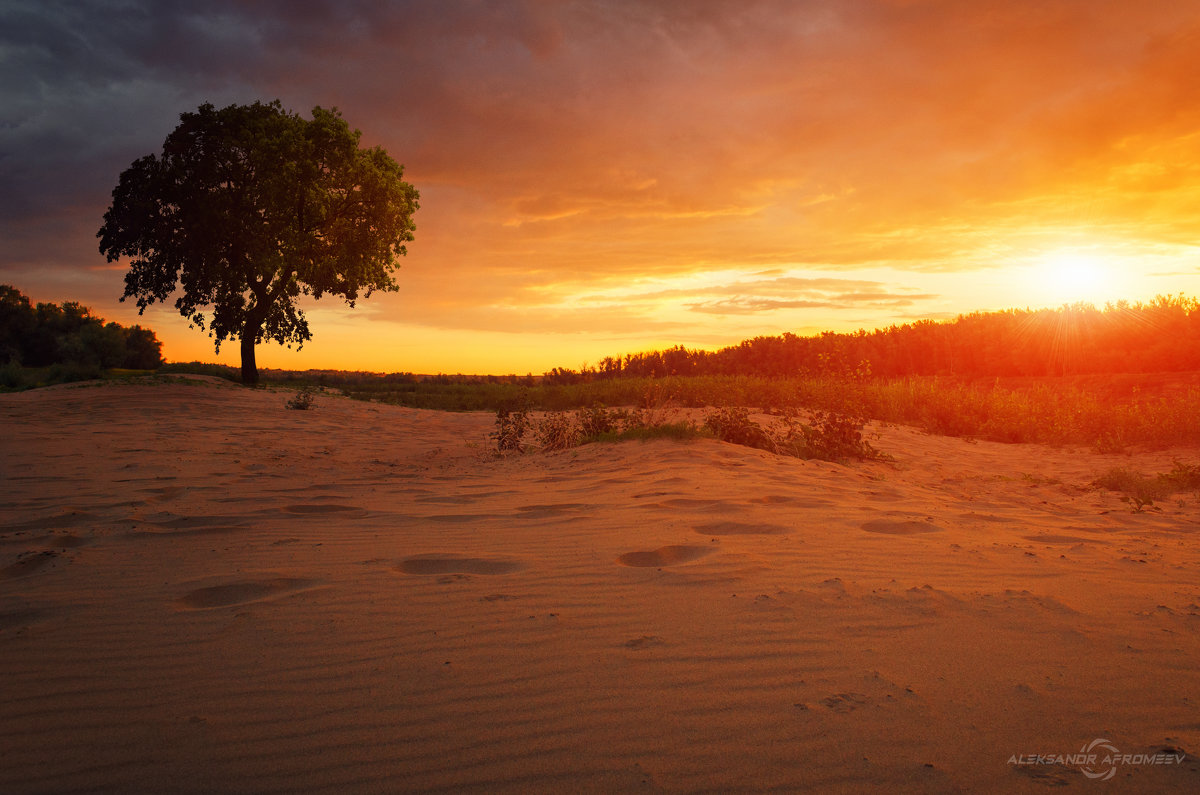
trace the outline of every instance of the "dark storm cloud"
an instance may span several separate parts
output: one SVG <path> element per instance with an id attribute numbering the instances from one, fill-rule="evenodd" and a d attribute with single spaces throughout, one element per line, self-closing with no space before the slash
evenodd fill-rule
<path id="1" fill-rule="evenodd" d="M 0 50 L 3 54 L 3 81 L 0 85 L 0 178 L 5 188 L 0 199 L 0 219 L 11 221 L 49 213 L 57 214 L 85 203 L 94 208 L 111 188 L 117 173 L 131 160 L 158 145 L 180 112 L 202 96 L 239 93 L 228 85 L 237 57 L 244 66 L 247 52 L 255 52 L 237 26 L 185 15 L 178 7 L 167 4 L 96 3 L 56 4 L 6 3 L 0 17 Z"/>
<path id="2" fill-rule="evenodd" d="M 208 101 L 218 105 L 279 98 L 302 113 L 315 105 L 338 106 L 377 143 L 382 136 L 402 149 L 424 150 L 431 165 L 445 170 L 464 161 L 454 155 L 429 157 L 428 153 L 458 146 L 470 153 L 480 149 L 471 139 L 485 131 L 492 145 L 536 130 L 537 122 L 521 124 L 511 88 L 523 82 L 522 62 L 544 58 L 559 47 L 562 38 L 551 16 L 537 13 L 539 4 L 503 4 L 487 2 L 106 2 L 50 3 L 16 0 L 0 7 L 0 222 L 12 222 L 88 205 L 96 219 L 120 170 L 141 154 L 156 150 L 182 113 Z"/>

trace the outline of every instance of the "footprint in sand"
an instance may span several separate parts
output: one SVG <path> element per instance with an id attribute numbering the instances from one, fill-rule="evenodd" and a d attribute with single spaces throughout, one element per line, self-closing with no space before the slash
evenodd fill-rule
<path id="1" fill-rule="evenodd" d="M 873 520 L 862 525 L 862 529 L 868 532 L 892 535 L 912 535 L 939 532 L 943 529 L 928 522 L 911 520 L 903 521 Z"/>
<path id="2" fill-rule="evenodd" d="M 396 565 L 395 569 L 406 574 L 425 575 L 465 574 L 492 575 L 502 575 L 516 572 L 525 568 L 524 564 L 518 561 L 492 558 L 478 558 L 447 554 L 429 554 L 410 557 Z"/>
<path id="3" fill-rule="evenodd" d="M 626 648 L 634 650 L 639 650 L 656 646 L 664 645 L 664 641 L 659 636 L 652 636 L 645 635 L 627 641 L 622 645 Z"/>
<path id="4" fill-rule="evenodd" d="M 93 539 L 80 537 L 72 534 L 51 534 L 42 539 L 46 543 L 55 548 L 78 548 L 90 544 Z"/>
<path id="5" fill-rule="evenodd" d="M 712 536 L 735 535 L 777 535 L 789 533 L 790 528 L 781 525 L 767 524 L 753 524 L 733 522 L 719 522 L 698 526 L 694 530 L 699 534 Z"/>
<path id="6" fill-rule="evenodd" d="M 0 570 L 0 579 L 9 579 L 22 577 L 30 575 L 53 563 L 59 557 L 59 553 L 52 551 L 43 551 L 24 554 L 14 563 Z"/>
<path id="7" fill-rule="evenodd" d="M 792 496 L 782 495 L 766 495 L 766 496 L 748 499 L 747 502 L 755 504 L 764 504 L 769 505 L 796 502 L 797 498 Z"/>
<path id="8" fill-rule="evenodd" d="M 359 507 L 334 504 L 299 504 L 286 506 L 282 509 L 288 513 L 299 514 L 320 514 L 343 513 L 365 513 L 365 511 Z"/>
<path id="9" fill-rule="evenodd" d="M 168 486 L 166 487 L 154 487 L 138 489 L 139 493 L 152 495 L 146 498 L 146 502 L 153 502 L 153 503 L 170 501 L 186 493 L 187 488 L 182 486 Z"/>
<path id="10" fill-rule="evenodd" d="M 594 509 L 595 506 L 583 503 L 557 503 L 553 504 L 539 504 L 519 506 L 516 508 L 527 518 L 551 518 L 565 514 Z"/>
<path id="11" fill-rule="evenodd" d="M 166 513 L 142 520 L 141 525 L 154 527 L 180 534 L 193 533 L 199 534 L 228 532 L 250 525 L 250 517 L 243 515 L 199 515 L 177 516 Z M 152 533 L 156 531 L 141 531 Z"/>
<path id="12" fill-rule="evenodd" d="M 451 496 L 433 495 L 431 496 L 422 496 L 414 498 L 414 502 L 435 504 L 458 505 L 466 505 L 475 502 L 476 498 L 472 496 Z"/>
<path id="13" fill-rule="evenodd" d="M 266 580 L 246 581 L 196 589 L 179 598 L 178 603 L 184 607 L 194 609 L 204 609 L 228 606 L 260 601 L 311 588 L 319 583 L 315 580 L 283 577 Z"/>
<path id="14" fill-rule="evenodd" d="M 25 530 L 47 530 L 63 528 L 74 528 L 97 521 L 100 517 L 89 512 L 71 510 L 56 515 L 25 522 L 0 526 L 0 531 L 9 532 Z"/>
<path id="15" fill-rule="evenodd" d="M 727 513 L 741 510 L 740 506 L 725 500 L 711 499 L 675 498 L 656 503 L 652 507 L 674 510 L 699 510 L 708 513 Z"/>
<path id="16" fill-rule="evenodd" d="M 862 694 L 851 692 L 847 693 L 838 693 L 825 698 L 821 699 L 821 703 L 834 712 L 845 714 L 853 711 L 871 702 L 867 696 Z"/>
<path id="17" fill-rule="evenodd" d="M 1098 539 L 1086 538 L 1065 535 L 1045 534 L 1023 536 L 1025 539 L 1030 541 L 1051 544 L 1063 544 L 1072 545 L 1082 543 L 1106 543 Z"/>
<path id="18" fill-rule="evenodd" d="M 714 551 L 712 548 L 701 546 L 671 545 L 648 551 L 638 551 L 626 553 L 618 557 L 618 562 L 623 565 L 633 567 L 659 567 L 670 566 L 689 562 L 707 555 Z"/>
<path id="19" fill-rule="evenodd" d="M 19 629 L 48 618 L 50 611 L 39 609 L 27 608 L 4 611 L 0 611 L 0 632 L 12 629 Z"/>

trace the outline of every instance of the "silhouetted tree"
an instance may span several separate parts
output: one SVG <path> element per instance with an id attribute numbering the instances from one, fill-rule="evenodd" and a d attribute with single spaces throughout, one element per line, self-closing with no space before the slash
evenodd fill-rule
<path id="1" fill-rule="evenodd" d="M 0 364 L 6 364 L 10 362 L 23 363 L 26 355 L 25 349 L 27 342 L 32 336 L 37 325 L 37 316 L 28 298 L 11 285 L 0 285 Z"/>
<path id="2" fill-rule="evenodd" d="M 153 331 L 137 326 L 126 328 L 92 315 L 90 309 L 76 302 L 65 302 L 60 306 L 53 303 L 40 303 L 33 307 L 28 298 L 11 286 L 0 284 L 0 364 L 15 363 L 31 367 L 70 363 L 95 369 L 104 368 L 157 369 L 162 363 L 161 344 Z"/>
<path id="3" fill-rule="evenodd" d="M 1200 369 L 1200 300 L 1181 295 L 1159 296 L 1148 303 L 1117 302 L 1099 310 L 1086 302 L 1041 310 L 1018 309 L 962 315 L 950 321 L 921 320 L 889 328 L 849 333 L 824 332 L 807 338 L 786 332 L 780 336 L 760 336 L 713 352 L 675 348 L 601 359 L 600 377 L 660 377 L 668 375 L 750 375 L 764 377 L 820 376 L 887 377 L 946 375 L 961 377 L 1041 376 L 1192 370 Z"/>
<path id="4" fill-rule="evenodd" d="M 129 369 L 155 369 L 161 366 L 163 361 L 161 353 L 162 345 L 152 330 L 135 325 L 124 330 L 125 336 L 125 357 L 120 366 Z"/>
<path id="5" fill-rule="evenodd" d="M 414 233 L 412 216 L 418 206 L 418 191 L 402 180 L 403 170 L 382 148 L 360 149 L 360 132 L 351 130 L 336 110 L 314 108 L 311 121 L 286 110 L 276 101 L 269 104 L 233 105 L 219 110 L 209 103 L 181 116 L 181 123 L 164 141 L 162 152 L 138 159 L 122 174 L 98 235 L 101 251 L 111 261 L 132 257 L 123 298 L 135 297 L 140 311 L 183 288 L 174 304 L 182 316 L 214 337 L 217 350 L 225 339 L 240 338 L 243 383 L 256 384 L 255 344 L 265 339 L 300 346 L 312 336 L 297 299 L 301 293 L 319 298 L 326 293 L 340 295 L 352 307 L 360 293 L 397 290 L 392 274 Z M 207 320 L 201 308 L 212 306 L 212 316 Z"/>

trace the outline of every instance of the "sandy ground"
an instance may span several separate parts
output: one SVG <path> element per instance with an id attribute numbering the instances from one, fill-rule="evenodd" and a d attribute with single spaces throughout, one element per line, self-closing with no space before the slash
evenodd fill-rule
<path id="1" fill-rule="evenodd" d="M 1134 513 L 1114 495 L 1082 487 L 1112 465 L 1157 473 L 1200 456 L 1195 449 L 1107 457 L 1080 450 L 970 442 L 886 427 L 876 443 L 897 461 L 846 466 L 795 460 L 713 441 L 606 444 L 500 460 L 487 454 L 492 415 L 427 412 L 323 396 L 314 412 L 286 411 L 285 394 L 197 383 L 62 387 L 0 397 L 0 791 L 334 792 L 395 791 L 1029 791 L 1200 791 L 1200 690 L 1200 496 L 1183 494 L 1154 511 Z"/>

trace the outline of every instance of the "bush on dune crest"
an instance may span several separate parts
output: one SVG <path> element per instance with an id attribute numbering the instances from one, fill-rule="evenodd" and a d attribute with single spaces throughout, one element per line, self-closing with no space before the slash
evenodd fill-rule
<path id="1" fill-rule="evenodd" d="M 1135 511 L 1140 512 L 1147 507 L 1153 507 L 1156 500 L 1161 500 L 1181 492 L 1200 492 L 1200 465 L 1191 465 L 1176 461 L 1171 471 L 1150 476 L 1145 476 L 1125 468 L 1113 468 L 1092 482 L 1094 488 L 1122 492 L 1122 499 L 1131 505 Z"/>
<path id="2" fill-rule="evenodd" d="M 764 426 L 750 419 L 748 409 L 729 407 L 712 411 L 705 419 L 705 426 L 718 438 L 725 441 L 766 450 L 777 454 L 806 459 L 816 459 L 842 463 L 851 460 L 887 460 L 891 458 L 874 447 L 864 438 L 865 419 L 830 411 L 813 411 L 811 424 L 801 422 L 797 412 L 786 411 L 774 425 Z"/>
<path id="3" fill-rule="evenodd" d="M 817 459 L 843 463 L 850 460 L 887 460 L 887 456 L 870 445 L 863 437 L 864 421 L 831 412 L 816 412 L 812 425 L 802 423 L 794 412 L 785 414 L 779 422 L 766 427 L 751 419 L 747 409 L 734 407 L 716 409 L 708 413 L 701 424 L 678 417 L 661 403 L 656 407 L 631 410 L 595 406 L 571 412 L 549 412 L 539 420 L 531 420 L 526 408 L 515 412 L 504 407 L 497 412 L 497 429 L 492 435 L 499 455 L 536 450 L 546 452 L 567 449 L 588 443 L 663 438 L 678 440 L 710 438 L 802 459 Z M 535 441 L 524 441 L 529 432 Z"/>

